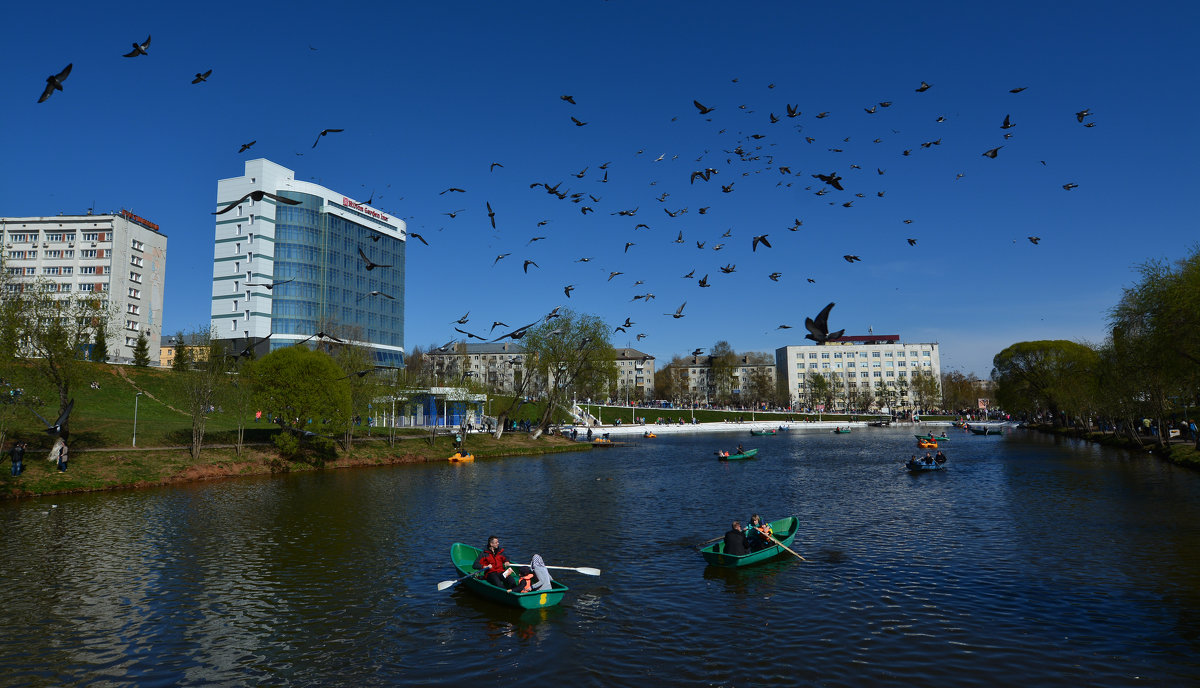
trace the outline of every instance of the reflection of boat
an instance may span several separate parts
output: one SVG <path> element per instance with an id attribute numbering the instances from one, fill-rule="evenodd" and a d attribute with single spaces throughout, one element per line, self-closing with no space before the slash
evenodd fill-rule
<path id="1" fill-rule="evenodd" d="M 945 469 L 944 460 L 941 464 L 936 461 L 926 463 L 922 460 L 911 460 L 911 459 L 905 463 L 905 467 L 912 472 L 920 472 L 941 470 Z"/>
<path id="2" fill-rule="evenodd" d="M 481 553 L 480 549 L 461 543 L 454 543 L 451 547 L 451 559 L 460 577 L 468 576 L 460 583 L 482 598 L 508 606 L 523 609 L 535 609 L 557 605 L 570 588 L 554 579 L 550 591 L 536 591 L 524 593 L 514 593 L 494 585 L 481 578 L 475 576 L 480 572 L 472 568 L 474 563 Z"/>
<path id="3" fill-rule="evenodd" d="M 749 449 L 739 453 L 730 454 L 721 452 L 718 452 L 718 459 L 724 461 L 749 459 L 755 457 L 757 453 L 758 449 Z"/>
<path id="4" fill-rule="evenodd" d="M 786 551 L 783 546 L 788 546 L 792 543 L 798 530 L 799 524 L 798 519 L 794 517 L 787 517 L 770 523 L 775 538 L 783 545 L 773 544 L 763 549 L 744 555 L 728 555 L 723 553 L 724 545 L 723 540 L 700 550 L 708 564 L 726 567 L 744 567 L 760 563 Z"/>
<path id="5" fill-rule="evenodd" d="M 452 456 L 448 457 L 448 461 L 453 462 L 473 462 L 475 458 L 472 454 L 468 454 L 464 455 L 458 452 L 457 452 Z"/>
<path id="6" fill-rule="evenodd" d="M 750 433 L 753 436 L 771 436 L 776 435 L 777 430 L 773 429 L 765 429 L 761 430 L 751 430 Z"/>
<path id="7" fill-rule="evenodd" d="M 1003 435 L 1003 428 L 996 426 L 968 426 L 971 432 L 977 435 Z"/>
<path id="8" fill-rule="evenodd" d="M 917 445 L 921 448 L 937 448 L 938 446 L 936 441 L 929 440 L 919 439 Z"/>
<path id="9" fill-rule="evenodd" d="M 890 426 L 890 421 L 886 420 L 880 420 L 878 421 L 873 421 L 868 423 L 869 426 L 874 427 L 886 427 Z"/>
<path id="10" fill-rule="evenodd" d="M 791 428 L 787 426 L 779 426 L 777 430 L 779 431 L 777 432 L 782 432 L 789 431 Z"/>

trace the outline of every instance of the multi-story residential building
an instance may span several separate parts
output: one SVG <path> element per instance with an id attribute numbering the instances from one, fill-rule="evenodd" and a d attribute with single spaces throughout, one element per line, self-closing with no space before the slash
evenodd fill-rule
<path id="1" fill-rule="evenodd" d="M 831 384 L 836 405 L 843 407 L 852 406 L 855 398 L 871 398 L 873 406 L 902 410 L 911 409 L 914 403 L 908 391 L 915 374 L 920 371 L 939 381 L 941 375 L 938 343 L 902 343 L 898 335 L 870 335 L 844 336 L 836 341 L 818 345 L 786 346 L 776 350 L 777 379 L 782 382 L 794 406 L 805 406 L 814 376 L 821 375 Z"/>
<path id="2" fill-rule="evenodd" d="M 166 368 L 172 367 L 179 352 L 186 350 L 190 360 L 195 362 L 208 360 L 210 349 L 208 345 L 201 343 L 199 335 L 193 334 L 192 341 L 185 342 L 178 340 L 176 335 L 166 336 L 161 337 L 159 351 L 159 366 Z M 184 335 L 184 339 L 188 340 L 188 335 Z"/>
<path id="3" fill-rule="evenodd" d="M 776 385 L 776 365 L 762 360 L 767 354 L 744 354 L 736 357 L 728 371 L 728 378 L 724 384 L 728 385 L 729 401 L 738 405 L 765 403 L 774 396 Z M 697 355 L 685 358 L 682 366 L 673 366 L 664 370 L 662 374 L 673 374 L 681 383 L 681 389 L 688 397 L 688 401 L 710 403 L 723 395 L 717 388 L 721 383 L 719 374 L 714 374 L 714 356 Z"/>
<path id="4" fill-rule="evenodd" d="M 113 214 L 0 218 L 0 230 L 6 269 L 11 276 L 32 280 L 45 279 L 59 295 L 89 293 L 102 295 L 102 304 L 113 317 L 109 324 L 108 337 L 109 361 L 117 363 L 130 363 L 140 334 L 151 344 L 161 336 L 167 238 L 157 225 L 125 209 Z M 18 283 L 9 283 L 8 289 L 22 288 Z"/>
<path id="5" fill-rule="evenodd" d="M 618 377 L 615 390 L 610 390 L 610 394 L 615 401 L 645 401 L 652 398 L 654 387 L 654 357 L 638 350 L 629 348 L 615 348 Z"/>
<path id="6" fill-rule="evenodd" d="M 498 394 L 513 394 L 520 384 L 525 373 L 525 350 L 515 342 L 497 343 L 457 343 L 442 351 L 432 349 L 424 354 L 440 384 L 449 385 L 457 384 L 469 378 L 484 385 L 486 389 Z"/>
<path id="7" fill-rule="evenodd" d="M 214 336 L 239 348 L 255 341 L 259 354 L 326 334 L 370 349 L 379 365 L 396 366 L 403 365 L 406 224 L 394 216 L 313 183 L 295 180 L 293 171 L 264 159 L 245 161 L 244 176 L 218 180 L 217 186 L 211 320 Z M 266 193 L 288 200 L 279 202 Z"/>

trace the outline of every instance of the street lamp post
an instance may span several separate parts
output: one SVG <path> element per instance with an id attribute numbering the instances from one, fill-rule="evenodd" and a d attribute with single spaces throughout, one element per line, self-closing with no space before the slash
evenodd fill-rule
<path id="1" fill-rule="evenodd" d="M 136 448 L 136 435 L 137 417 L 138 405 L 139 397 L 143 395 L 143 392 L 137 392 L 135 395 L 135 407 L 133 421 L 133 427 L 132 446 Z"/>

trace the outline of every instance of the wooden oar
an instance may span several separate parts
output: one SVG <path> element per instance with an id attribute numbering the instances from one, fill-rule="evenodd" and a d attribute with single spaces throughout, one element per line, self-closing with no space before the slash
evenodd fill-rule
<path id="1" fill-rule="evenodd" d="M 771 534 L 767 533 L 767 537 L 787 551 L 803 561 L 809 561 L 785 545 Z"/>
<path id="2" fill-rule="evenodd" d="M 565 570 L 569 570 L 592 576 L 598 576 L 601 574 L 601 570 L 596 568 L 588 567 L 547 566 L 544 567 L 550 569 Z M 509 562 L 509 566 L 515 566 L 527 568 L 531 568 L 529 564 L 517 564 Z"/>
<path id="3" fill-rule="evenodd" d="M 462 581 L 475 575 L 476 571 L 455 580 L 449 580 L 438 583 L 437 590 L 440 591 L 450 588 Z"/>
<path id="4" fill-rule="evenodd" d="M 694 546 L 694 547 L 698 549 L 724 538 L 724 536 L 722 535 L 699 544 Z"/>

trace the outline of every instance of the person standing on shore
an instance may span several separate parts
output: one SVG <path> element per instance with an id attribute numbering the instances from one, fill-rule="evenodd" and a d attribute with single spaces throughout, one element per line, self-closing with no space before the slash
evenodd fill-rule
<path id="1" fill-rule="evenodd" d="M 59 472 L 64 472 L 67 470 L 68 460 L 68 450 L 65 442 L 60 444 L 57 456 L 57 467 Z"/>
<path id="2" fill-rule="evenodd" d="M 17 441 L 10 451 L 12 466 L 12 476 L 17 477 L 23 472 L 23 460 L 25 449 L 23 442 Z"/>

